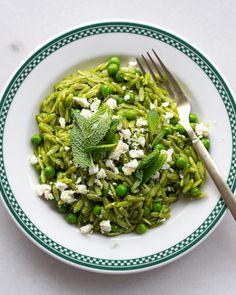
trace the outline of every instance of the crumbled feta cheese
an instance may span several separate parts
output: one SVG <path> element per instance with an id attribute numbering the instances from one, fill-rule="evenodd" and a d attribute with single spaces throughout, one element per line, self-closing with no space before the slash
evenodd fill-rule
<path id="1" fill-rule="evenodd" d="M 71 204 L 72 203 L 77 200 L 74 198 L 74 194 L 75 192 L 71 190 L 66 190 L 62 192 L 60 196 L 60 199 L 65 203 Z"/>
<path id="2" fill-rule="evenodd" d="M 137 61 L 136 60 L 132 60 L 130 61 L 129 61 L 128 65 L 129 67 L 133 67 L 133 68 L 137 66 Z"/>
<path id="3" fill-rule="evenodd" d="M 80 113 L 80 115 L 84 116 L 82 117 L 88 118 L 92 116 L 93 114 L 90 110 L 84 109 L 82 109 Z"/>
<path id="4" fill-rule="evenodd" d="M 163 102 L 162 105 L 164 107 L 168 107 L 169 106 L 169 102 Z"/>
<path id="5" fill-rule="evenodd" d="M 77 102 L 81 107 L 85 108 L 89 108 L 90 105 L 87 99 L 82 97 L 81 98 L 79 97 L 74 97 L 73 100 Z"/>
<path id="6" fill-rule="evenodd" d="M 144 155 L 144 151 L 142 150 L 130 150 L 129 153 L 130 157 L 133 158 L 142 158 Z"/>
<path id="7" fill-rule="evenodd" d="M 184 177 L 184 176 L 181 172 L 179 175 L 182 180 Z"/>
<path id="8" fill-rule="evenodd" d="M 126 90 L 126 86 L 122 86 L 122 90 Z"/>
<path id="9" fill-rule="evenodd" d="M 92 104 L 90 106 L 90 110 L 94 112 L 98 110 L 98 109 L 101 104 L 101 100 L 97 99 L 99 98 L 94 98 L 94 100 Z"/>
<path id="10" fill-rule="evenodd" d="M 36 165 L 38 162 L 38 160 L 36 156 L 34 155 L 33 154 L 30 158 L 30 160 L 29 160 L 32 165 Z"/>
<path id="11" fill-rule="evenodd" d="M 111 98 L 109 98 L 106 102 L 106 103 L 113 111 L 117 106 L 117 101 L 115 99 Z"/>
<path id="12" fill-rule="evenodd" d="M 59 123 L 61 127 L 61 128 L 65 128 L 66 123 L 64 118 L 62 117 L 59 118 Z"/>
<path id="13" fill-rule="evenodd" d="M 137 141 L 143 148 L 145 145 L 146 141 L 144 137 L 139 137 L 137 140 Z"/>
<path id="14" fill-rule="evenodd" d="M 136 125 L 137 127 L 146 126 L 148 125 L 147 120 L 146 120 L 141 117 L 136 120 Z"/>
<path id="15" fill-rule="evenodd" d="M 155 104 L 151 103 L 150 106 L 151 111 L 152 109 L 156 109 L 156 108 Z"/>
<path id="16" fill-rule="evenodd" d="M 131 133 L 130 129 L 121 129 L 120 135 L 121 137 L 121 139 L 127 139 L 129 142 L 131 135 Z"/>
<path id="17" fill-rule="evenodd" d="M 110 232 L 111 231 L 111 227 L 110 220 L 102 220 L 104 221 L 100 222 L 101 232 L 103 233 Z"/>
<path id="18" fill-rule="evenodd" d="M 165 120 L 165 123 L 169 124 L 170 123 L 170 119 L 174 117 L 175 116 L 171 113 L 169 112 L 166 112 L 164 116 L 163 116 Z"/>
<path id="19" fill-rule="evenodd" d="M 68 188 L 68 185 L 62 182 L 59 181 L 55 183 L 55 187 L 60 191 L 62 192 L 63 191 Z"/>
<path id="20" fill-rule="evenodd" d="M 81 177 L 78 177 L 77 181 L 76 179 L 76 184 L 77 184 L 81 183 L 82 179 Z"/>
<path id="21" fill-rule="evenodd" d="M 78 186 L 77 184 L 77 193 L 82 194 L 87 194 L 88 192 L 87 186 L 83 184 L 79 184 Z"/>
<path id="22" fill-rule="evenodd" d="M 170 149 L 166 150 L 161 150 L 160 154 L 161 153 L 162 154 L 166 154 L 167 156 L 166 162 L 165 163 L 162 168 L 162 170 L 168 170 L 170 167 L 169 163 L 172 161 L 172 155 L 174 151 L 173 149 Z"/>
<path id="23" fill-rule="evenodd" d="M 87 234 L 91 232 L 94 226 L 92 224 L 89 224 L 85 225 L 81 227 L 80 228 L 80 232 L 83 234 Z"/>
<path id="24" fill-rule="evenodd" d="M 47 184 L 41 184 L 37 185 L 35 189 L 37 196 L 42 197 L 40 196 L 44 196 L 45 199 L 50 200 L 54 199 L 54 198 L 51 192 L 51 186 Z"/>
<path id="25" fill-rule="evenodd" d="M 115 149 L 110 155 L 109 159 L 114 160 L 119 160 L 120 156 L 125 153 L 129 150 L 129 146 L 125 143 L 122 141 L 120 139 Z"/>
<path id="26" fill-rule="evenodd" d="M 133 160 L 132 160 L 129 162 L 125 164 L 124 165 L 122 168 L 123 171 L 125 175 L 130 175 L 137 169 L 138 165 L 138 161 L 135 159 Z"/>
<path id="27" fill-rule="evenodd" d="M 89 175 L 91 175 L 96 174 L 99 170 L 98 165 L 93 165 L 93 166 L 89 168 Z"/>
<path id="28" fill-rule="evenodd" d="M 95 179 L 94 182 L 95 184 L 101 188 L 103 187 L 103 186 L 100 180 L 99 179 Z"/>
<path id="29" fill-rule="evenodd" d="M 112 160 L 106 160 L 105 163 L 106 167 L 111 169 L 116 175 L 117 173 L 118 175 L 119 171 L 117 167 L 116 168 Z"/>
<path id="30" fill-rule="evenodd" d="M 196 133 L 200 138 L 204 136 L 204 137 L 208 137 L 209 133 L 208 132 L 208 127 L 207 123 L 198 123 L 200 124 L 196 124 L 195 129 Z"/>
<path id="31" fill-rule="evenodd" d="M 169 186 L 167 186 L 166 190 L 169 192 L 174 191 L 173 187 Z"/>
<path id="32" fill-rule="evenodd" d="M 125 102 L 126 101 L 130 100 L 130 95 L 128 94 L 127 93 L 124 97 Z"/>
<path id="33" fill-rule="evenodd" d="M 97 172 L 96 177 L 97 179 L 106 178 L 107 176 L 107 175 L 104 169 L 102 168 Z"/>
<path id="34" fill-rule="evenodd" d="M 70 149 L 70 147 L 66 146 L 64 148 L 65 151 L 69 151 Z"/>

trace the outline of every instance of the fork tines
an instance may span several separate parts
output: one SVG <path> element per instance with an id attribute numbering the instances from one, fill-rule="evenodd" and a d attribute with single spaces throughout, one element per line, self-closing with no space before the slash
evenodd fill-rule
<path id="1" fill-rule="evenodd" d="M 156 72 L 159 76 L 163 82 L 167 82 L 165 84 L 166 89 L 169 93 L 172 97 L 173 96 L 175 91 L 178 95 L 183 95 L 183 93 L 181 89 L 173 76 L 164 64 L 154 49 L 152 49 L 153 55 L 154 53 L 154 59 L 149 52 L 146 52 L 148 58 L 141 54 L 142 60 L 148 69 L 154 81 L 158 81 L 157 75 L 154 73 Z M 138 64 L 143 74 L 147 74 L 141 62 L 137 57 L 136 59 Z"/>

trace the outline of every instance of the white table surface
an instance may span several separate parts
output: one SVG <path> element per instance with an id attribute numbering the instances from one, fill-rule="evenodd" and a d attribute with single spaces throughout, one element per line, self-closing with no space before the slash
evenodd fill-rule
<path id="1" fill-rule="evenodd" d="M 215 231 L 198 247 L 189 254 L 178 260 L 161 268 L 146 272 L 127 276 L 112 276 L 97 274 L 75 269 L 52 258 L 33 245 L 20 231 L 12 221 L 2 204 L 0 202 L 0 293 L 9 295 L 14 294 L 32 295 L 43 294 L 80 294 L 165 294 L 169 295 L 222 294 L 227 295 L 236 294 L 236 226 L 229 212 Z M 43 0 L 39 1 L 23 0 L 0 0 L 0 90 L 14 69 L 23 58 L 42 41 L 66 28 L 88 21 L 109 18 L 130 18 L 152 22 L 177 32 L 184 36 L 206 52 L 220 68 L 236 94 L 236 0 L 197 0 L 180 0 L 176 1 L 164 0 L 99 0 L 56 0 Z"/>

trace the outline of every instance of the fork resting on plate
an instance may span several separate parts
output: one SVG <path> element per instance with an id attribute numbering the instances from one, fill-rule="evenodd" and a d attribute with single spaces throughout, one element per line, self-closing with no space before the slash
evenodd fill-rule
<path id="1" fill-rule="evenodd" d="M 166 67 L 154 49 L 152 49 L 155 59 L 147 52 L 148 59 L 143 55 L 141 55 L 143 61 L 149 70 L 154 80 L 157 81 L 156 73 L 158 74 L 164 83 L 166 89 L 170 95 L 171 98 L 176 102 L 181 124 L 182 124 L 190 138 L 192 142 L 193 146 L 200 157 L 204 163 L 208 172 L 219 191 L 226 204 L 230 211 L 236 222 L 236 199 L 228 186 L 224 180 L 219 170 L 210 155 L 201 141 L 197 136 L 193 130 L 189 122 L 189 116 L 191 107 L 189 102 L 182 90 L 173 76 L 170 72 Z M 136 58 L 139 66 L 143 74 L 147 73 L 142 65 L 142 64 L 140 59 Z"/>

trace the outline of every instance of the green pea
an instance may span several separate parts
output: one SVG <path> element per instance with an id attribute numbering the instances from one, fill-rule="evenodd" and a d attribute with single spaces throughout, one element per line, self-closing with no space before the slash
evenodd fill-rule
<path id="1" fill-rule="evenodd" d="M 180 132 L 178 133 L 183 134 L 185 133 L 185 128 L 180 124 L 176 124 L 175 127 L 176 132 Z"/>
<path id="2" fill-rule="evenodd" d="M 156 146 L 155 144 L 154 150 L 158 149 L 160 151 L 165 149 L 164 145 L 160 143 L 159 142 Z"/>
<path id="3" fill-rule="evenodd" d="M 175 125 L 177 121 L 177 118 L 174 117 L 170 119 L 170 124 Z"/>
<path id="4" fill-rule="evenodd" d="M 95 216 L 99 216 L 101 213 L 101 206 L 99 205 L 95 205 L 92 211 Z"/>
<path id="5" fill-rule="evenodd" d="M 119 68 L 120 67 L 116 64 L 114 63 L 110 63 L 112 64 L 109 64 L 107 68 L 108 72 L 108 73 L 110 76 L 114 76 L 117 72 Z"/>
<path id="6" fill-rule="evenodd" d="M 55 167 L 50 166 L 46 166 L 44 169 L 44 173 L 45 177 L 50 178 L 54 177 L 56 172 L 54 168 Z"/>
<path id="7" fill-rule="evenodd" d="M 162 206 L 161 202 L 154 202 L 152 205 L 152 211 L 155 212 L 160 212 L 162 208 Z"/>
<path id="8" fill-rule="evenodd" d="M 73 213 L 68 213 L 65 218 L 67 222 L 71 224 L 75 224 L 77 221 L 77 215 Z"/>
<path id="9" fill-rule="evenodd" d="M 141 224 L 138 224 L 136 228 L 136 231 L 138 234 L 142 234 L 146 232 L 147 230 L 147 226 L 143 223 L 139 223 Z"/>
<path id="10" fill-rule="evenodd" d="M 109 59 L 109 64 L 117 64 L 115 65 L 120 66 L 120 59 L 117 57 L 113 57 Z"/>
<path id="11" fill-rule="evenodd" d="M 150 209 L 147 207 L 145 207 L 143 212 L 143 216 L 146 217 L 150 215 Z"/>
<path id="12" fill-rule="evenodd" d="M 114 232 L 114 233 L 119 231 L 120 229 L 120 227 L 118 225 L 114 224 L 111 226 L 111 231 Z"/>
<path id="13" fill-rule="evenodd" d="M 124 80 L 124 76 L 122 72 L 120 71 L 118 71 L 115 76 L 116 80 L 119 82 L 123 82 Z"/>
<path id="14" fill-rule="evenodd" d="M 196 197 L 200 195 L 201 193 L 200 189 L 197 187 L 195 187 L 191 189 L 190 194 L 192 197 Z"/>
<path id="15" fill-rule="evenodd" d="M 133 92 L 131 91 L 130 91 L 126 93 L 124 98 L 127 103 L 130 104 L 134 104 L 135 100 L 135 96 Z"/>
<path id="16" fill-rule="evenodd" d="M 57 209 L 58 212 L 63 214 L 67 212 L 67 208 L 64 206 L 58 206 Z"/>
<path id="17" fill-rule="evenodd" d="M 192 123 L 197 123 L 198 121 L 198 117 L 194 114 L 192 112 L 189 116 L 189 121 Z"/>
<path id="18" fill-rule="evenodd" d="M 116 195 L 119 197 L 123 197 L 127 195 L 128 191 L 128 187 L 124 184 L 118 184 L 116 188 Z"/>
<path id="19" fill-rule="evenodd" d="M 184 157 L 180 156 L 176 159 L 176 163 L 175 163 L 177 168 L 181 170 L 185 168 L 187 165 L 187 161 Z"/>
<path id="20" fill-rule="evenodd" d="M 183 157 L 179 156 L 176 160 L 175 164 L 177 168 L 181 170 L 185 168 L 187 165 L 188 164 L 186 159 Z"/>
<path id="21" fill-rule="evenodd" d="M 210 146 L 210 142 L 209 139 L 205 138 L 202 138 L 201 140 L 206 149 L 209 150 Z"/>
<path id="22" fill-rule="evenodd" d="M 112 88 L 108 85 L 103 85 L 105 84 L 101 85 L 100 90 L 101 94 L 105 97 L 106 97 L 112 93 Z"/>
<path id="23" fill-rule="evenodd" d="M 119 97 L 117 100 L 117 103 L 120 104 L 125 103 L 125 101 L 123 97 Z"/>
<path id="24" fill-rule="evenodd" d="M 127 120 L 135 120 L 137 118 L 138 114 L 139 113 L 135 110 L 128 110 L 124 115 Z"/>
<path id="25" fill-rule="evenodd" d="M 38 163 L 37 165 L 36 163 L 35 168 L 37 172 L 41 172 L 41 167 Z"/>
<path id="26" fill-rule="evenodd" d="M 36 134 L 32 136 L 31 139 L 31 143 L 34 145 L 39 145 L 41 143 L 43 139 L 41 135 L 40 134 Z"/>
<path id="27" fill-rule="evenodd" d="M 166 127 L 164 128 L 165 132 L 165 135 L 170 135 L 174 132 L 172 132 L 172 128 L 170 127 Z"/>

